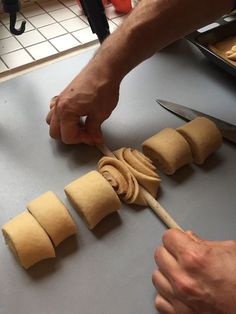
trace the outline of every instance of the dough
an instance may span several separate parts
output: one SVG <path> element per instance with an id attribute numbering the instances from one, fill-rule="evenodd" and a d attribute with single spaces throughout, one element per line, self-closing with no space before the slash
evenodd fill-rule
<path id="1" fill-rule="evenodd" d="M 161 131 L 143 142 L 142 147 L 144 154 L 150 158 L 157 166 L 161 168 L 163 172 L 169 175 L 174 174 L 176 170 L 180 168 L 185 165 L 192 163 L 192 157 L 191 150 L 187 141 L 175 130 L 170 128 L 166 128 Z"/>
<path id="2" fill-rule="evenodd" d="M 144 198 L 140 192 L 139 185 L 134 175 L 130 171 L 124 163 L 117 159 L 112 157 L 102 157 L 98 164 L 98 170 L 110 184 L 119 196 L 123 201 L 129 204 L 133 204 L 142 205 L 146 206 L 147 204 Z"/>
<path id="3" fill-rule="evenodd" d="M 27 207 L 30 212 L 50 237 L 55 246 L 59 245 L 60 243 L 68 237 L 76 233 L 77 229 L 76 225 L 65 206 L 60 200 L 53 192 L 50 191 L 43 194 L 29 203 Z"/>
<path id="4" fill-rule="evenodd" d="M 204 117 L 198 117 L 190 122 L 185 124 L 177 129 L 177 130 L 186 140 L 189 144 L 191 148 L 194 161 L 197 164 L 203 164 L 207 157 L 220 148 L 223 142 L 222 140 L 222 136 L 219 130 L 216 126 L 214 122 Z"/>
<path id="5" fill-rule="evenodd" d="M 121 204 L 120 200 L 111 186 L 106 180 L 98 171 L 92 171 L 74 181 L 65 187 L 65 192 L 68 198 L 72 204 L 79 213 L 87 225 L 89 229 L 93 229 L 104 217 L 111 213 L 116 211 L 120 208 Z"/>
<path id="6" fill-rule="evenodd" d="M 236 52 L 232 52 L 232 55 L 231 52 L 228 56 L 228 59 L 236 62 Z"/>
<path id="7" fill-rule="evenodd" d="M 128 148 L 122 148 L 113 152 L 117 158 L 124 163 L 135 177 L 140 185 L 141 185 L 155 198 L 157 194 L 160 184 L 160 178 L 156 172 L 156 167 L 153 165 L 151 160 L 136 149 Z"/>
<path id="8" fill-rule="evenodd" d="M 35 219 L 29 212 L 25 211 L 12 219 L 2 227 L 3 234 L 5 238 L 6 242 L 21 264 L 25 269 L 27 269 L 36 263 L 44 259 L 55 257 L 55 253 L 54 248 L 47 234 Z"/>
<path id="9" fill-rule="evenodd" d="M 215 53 L 221 57 L 226 60 L 233 65 L 236 66 L 236 58 L 235 54 L 236 50 L 236 36 L 232 36 L 213 44 L 209 45 L 209 48 Z"/>

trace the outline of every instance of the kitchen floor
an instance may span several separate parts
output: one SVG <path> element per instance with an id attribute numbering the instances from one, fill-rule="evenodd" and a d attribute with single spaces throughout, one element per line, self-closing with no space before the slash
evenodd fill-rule
<path id="1" fill-rule="evenodd" d="M 82 10 L 78 5 L 75 0 L 40 0 L 32 2 L 24 3 L 20 13 L 18 13 L 16 28 L 20 26 L 22 20 L 26 20 L 26 32 L 19 36 L 14 36 L 9 31 L 9 19 L 8 14 L 0 13 L 0 77 L 7 75 L 13 72 L 30 67 L 35 63 L 41 63 L 67 53 L 87 46 L 94 43 L 98 42 L 97 37 L 90 29 L 87 19 Z M 106 7 L 106 14 L 110 28 L 110 32 L 114 31 L 122 22 L 126 16 L 117 14 L 114 8 L 111 4 Z"/>

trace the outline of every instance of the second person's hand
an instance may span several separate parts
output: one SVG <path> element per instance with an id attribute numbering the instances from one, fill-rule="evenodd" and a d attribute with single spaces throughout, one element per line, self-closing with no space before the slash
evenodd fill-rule
<path id="1" fill-rule="evenodd" d="M 49 133 L 52 138 L 60 140 L 67 144 L 75 144 L 79 143 L 94 144 L 102 142 L 102 136 L 101 125 L 110 115 L 117 104 L 119 96 L 119 88 L 120 82 L 110 71 L 106 66 L 97 64 L 93 58 L 88 65 L 74 79 L 65 89 L 60 95 L 53 98 L 50 105 L 50 111 L 47 116 L 46 120 L 50 127 Z"/>
<path id="2" fill-rule="evenodd" d="M 235 294 L 236 288 L 236 241 L 208 241 L 200 238 L 190 232 L 185 233 L 176 229 L 172 229 L 165 232 L 163 236 L 163 245 L 156 250 L 155 255 L 155 259 L 158 267 L 153 274 L 153 283 L 159 292 L 156 299 L 156 307 L 161 313 L 170 314 L 231 314 L 235 313 L 235 308 L 236 298 Z"/>

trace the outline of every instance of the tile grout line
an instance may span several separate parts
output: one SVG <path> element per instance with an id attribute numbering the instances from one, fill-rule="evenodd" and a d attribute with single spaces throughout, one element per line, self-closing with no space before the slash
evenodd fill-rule
<path id="1" fill-rule="evenodd" d="M 31 7 L 34 5 L 36 6 L 35 11 L 35 15 L 27 17 L 24 12 L 20 12 L 22 17 L 34 28 L 27 32 L 37 31 L 42 37 L 42 41 L 31 44 L 27 46 L 20 42 L 17 38 L 18 37 L 13 35 L 4 39 L 10 38 L 14 38 L 20 47 L 14 50 L 7 53 L 0 54 L 0 59 L 3 63 L 6 66 L 7 70 L 0 72 L 0 74 L 7 73 L 11 70 L 17 71 L 17 68 L 24 66 L 24 65 L 28 68 L 33 67 L 33 65 L 40 61 L 40 63 L 46 63 L 48 59 L 53 60 L 53 56 L 55 60 L 56 58 L 62 56 L 66 56 L 66 53 L 72 51 L 81 50 L 97 43 L 98 39 L 93 39 L 89 36 L 84 38 L 89 39 L 87 42 L 82 42 L 76 37 L 74 33 L 82 31 L 86 29 L 90 29 L 92 34 L 93 34 L 89 24 L 88 20 L 82 19 L 81 16 L 86 16 L 83 11 L 76 13 L 76 10 L 72 10 L 71 7 L 78 6 L 78 10 L 80 10 L 79 6 L 76 2 L 70 6 L 60 0 L 55 0 L 55 8 L 53 8 L 53 2 L 52 5 L 52 9 L 49 13 L 47 10 L 46 4 L 51 2 L 50 0 L 45 2 L 45 8 L 37 1 L 32 1 L 29 5 L 25 5 L 24 8 Z M 3 61 L 2 57 L 11 53 L 16 52 L 23 49 L 32 59 L 32 61 L 16 67 L 11 68 Z M 55 53 L 45 57 L 40 58 L 34 57 L 28 49 L 43 43 L 47 43 L 55 49 Z M 70 35 L 78 44 L 74 46 L 61 51 L 50 41 L 67 35 Z M 46 27 L 54 24 L 60 26 L 65 32 L 65 34 L 61 34 L 51 38 L 47 38 L 40 30 L 40 28 Z M 73 31 L 68 30 L 61 24 L 65 21 L 73 20 L 71 19 L 78 19 L 86 25 Z M 36 18 L 44 14 L 51 18 L 53 21 L 46 25 L 43 25 L 39 27 L 34 25 L 30 20 L 30 18 Z M 73 13 L 73 16 L 60 21 L 55 18 L 51 13 L 60 10 L 65 10 Z M 0 21 L 0 25 L 8 30 L 7 26 Z M 108 21 L 111 22 L 114 21 L 106 15 Z M 41 11 L 42 12 L 37 12 L 37 6 Z M 62 7 L 56 7 L 59 3 Z M 109 4 L 109 5 L 105 7 L 110 7 L 113 5 Z M 118 15 L 113 18 L 120 17 Z M 113 22 L 115 26 L 119 26 Z"/>
<path id="2" fill-rule="evenodd" d="M 10 69 L 3 59 L 2 59 L 0 55 L 1 62 L 2 61 L 7 68 L 8 69 Z M 0 73 L 1 75 L 1 71 Z"/>
<path id="3" fill-rule="evenodd" d="M 50 17 L 52 17 L 56 22 L 58 24 L 66 31 L 66 35 L 68 34 L 72 34 L 71 35 L 73 34 L 69 32 L 62 26 L 64 25 L 61 25 L 59 21 L 56 21 L 54 17 L 50 15 L 50 13 L 51 12 L 47 12 L 47 15 L 48 13 Z M 50 39 L 46 39 L 56 50 L 60 53 L 59 48 L 58 50 L 56 46 L 54 46 L 54 45 L 50 40 Z M 78 47 L 81 43 L 78 39 L 73 36 L 79 44 Z M 52 39 L 57 38 L 61 36 L 62 36 L 64 35 L 61 35 L 51 38 Z M 38 3 L 39 7 L 43 9 L 46 12 L 44 9 L 45 8 L 42 8 L 38 2 L 35 3 Z M 67 8 L 63 3 L 60 2 L 62 1 L 57 1 L 62 4 L 63 4 L 64 7 Z M 45 37 L 40 31 L 38 27 L 37 29 L 40 33 L 41 34 Z M 51 11 L 53 12 L 57 11 L 55 10 L 56 11 Z M 51 25 L 53 24 L 48 24 Z M 68 18 L 67 20 L 69 20 Z"/>

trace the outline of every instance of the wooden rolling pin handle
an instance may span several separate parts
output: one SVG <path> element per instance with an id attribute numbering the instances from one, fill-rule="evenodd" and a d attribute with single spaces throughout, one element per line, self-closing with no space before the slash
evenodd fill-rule
<path id="1" fill-rule="evenodd" d="M 104 143 L 99 143 L 101 144 L 96 144 L 97 147 L 104 156 L 116 158 L 116 157 L 113 153 Z"/>
<path id="2" fill-rule="evenodd" d="M 165 223 L 167 227 L 172 228 L 176 228 L 183 231 L 183 230 L 167 212 L 156 200 L 149 192 L 140 185 L 139 185 L 141 192 L 143 195 L 146 201 L 149 206 L 161 220 Z M 103 143 L 96 145 L 99 150 L 106 156 L 116 158 L 116 157 L 110 149 Z"/>
<path id="3" fill-rule="evenodd" d="M 146 201 L 149 206 L 160 219 L 165 223 L 168 228 L 176 228 L 182 231 L 184 231 L 177 223 L 168 213 L 157 201 L 148 191 L 141 186 L 140 185 L 140 190 L 141 190 L 144 197 Z"/>

